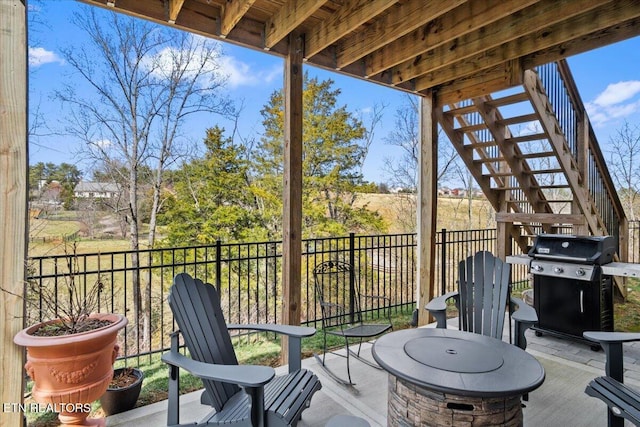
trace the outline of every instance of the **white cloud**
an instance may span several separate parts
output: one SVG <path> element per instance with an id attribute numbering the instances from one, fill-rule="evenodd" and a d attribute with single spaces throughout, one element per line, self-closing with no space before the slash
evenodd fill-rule
<path id="1" fill-rule="evenodd" d="M 272 82 L 277 78 L 282 76 L 282 67 L 276 65 L 270 69 L 256 69 L 247 63 L 243 62 L 232 56 L 227 56 L 221 57 L 219 73 L 228 79 L 227 81 L 231 89 L 243 86 L 257 86 L 261 84 L 268 84 Z"/>
<path id="2" fill-rule="evenodd" d="M 216 61 L 212 61 L 204 71 L 215 75 L 226 80 L 228 87 L 232 89 L 244 86 L 257 86 L 263 84 L 269 84 L 275 79 L 282 76 L 282 67 L 276 66 L 269 69 L 258 69 L 232 56 L 221 53 Z M 148 69 L 153 69 L 154 74 L 161 77 L 169 75 L 174 61 L 179 56 L 180 52 L 172 47 L 167 47 L 162 50 L 151 57 L 146 57 L 143 62 Z M 198 61 L 194 60 L 192 69 L 187 69 L 187 75 L 198 71 Z M 195 51 L 194 58 L 205 53 Z"/>
<path id="3" fill-rule="evenodd" d="M 38 67 L 45 64 L 50 63 L 58 62 L 60 64 L 64 64 L 64 60 L 51 51 L 49 51 L 41 47 L 29 47 L 28 53 L 29 57 L 29 65 L 33 67 Z"/>
<path id="4" fill-rule="evenodd" d="M 585 107 L 591 120 L 594 125 L 604 125 L 608 122 L 618 119 L 627 117 L 640 111 L 640 99 L 635 99 L 640 93 L 640 81 L 635 80 L 609 84 L 604 91 L 597 96 L 594 100 L 586 103 Z"/>
<path id="5" fill-rule="evenodd" d="M 99 148 L 103 149 L 103 150 L 107 149 L 113 145 L 112 141 L 111 141 L 107 139 L 103 139 L 99 140 L 96 140 L 92 142 L 92 144 Z"/>
<path id="6" fill-rule="evenodd" d="M 626 81 L 610 84 L 609 84 L 603 92 L 597 96 L 593 103 L 599 106 L 606 107 L 618 104 L 632 98 L 637 94 L 640 93 L 640 81 Z"/>

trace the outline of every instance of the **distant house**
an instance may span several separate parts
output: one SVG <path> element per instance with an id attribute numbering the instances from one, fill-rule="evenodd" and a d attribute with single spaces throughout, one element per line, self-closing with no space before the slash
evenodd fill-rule
<path id="1" fill-rule="evenodd" d="M 111 199 L 117 197 L 120 192 L 118 185 L 114 183 L 102 182 L 94 182 L 81 181 L 74 189 L 74 194 L 77 199 Z"/>

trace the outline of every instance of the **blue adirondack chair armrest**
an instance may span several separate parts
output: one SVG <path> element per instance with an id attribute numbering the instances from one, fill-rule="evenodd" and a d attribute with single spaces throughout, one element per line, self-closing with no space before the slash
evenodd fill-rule
<path id="1" fill-rule="evenodd" d="M 290 325 L 264 324 L 227 324 L 228 330 L 247 329 L 261 331 L 274 332 L 280 334 L 299 338 L 313 336 L 316 332 L 316 328 Z"/>
<path id="2" fill-rule="evenodd" d="M 624 343 L 629 342 L 640 341 L 640 333 L 620 332 L 613 332 L 591 331 L 587 331 L 583 333 L 584 337 L 590 340 L 595 342 L 606 343 Z"/>
<path id="3" fill-rule="evenodd" d="M 522 349 L 526 349 L 527 342 L 525 336 L 525 331 L 532 326 L 538 321 L 537 313 L 533 307 L 525 303 L 522 299 L 515 297 L 510 297 L 510 302 L 511 306 L 514 310 L 511 316 L 514 321 L 514 327 L 515 331 L 514 338 L 514 344 Z"/>
<path id="4" fill-rule="evenodd" d="M 313 336 L 316 332 L 316 328 L 290 325 L 262 324 L 227 324 L 227 328 L 230 330 L 241 329 L 246 329 L 259 331 L 272 332 L 288 336 L 289 340 L 288 351 L 288 365 L 290 373 L 301 369 L 301 338 L 306 337 Z"/>
<path id="5" fill-rule="evenodd" d="M 582 334 L 586 339 L 600 343 L 606 354 L 606 360 L 605 369 L 606 375 L 620 382 L 623 382 L 624 363 L 623 354 L 623 343 L 640 341 L 640 333 L 616 332 L 587 331 Z"/>
<path id="6" fill-rule="evenodd" d="M 436 327 L 446 329 L 446 311 L 447 305 L 446 301 L 452 298 L 457 300 L 459 297 L 459 291 L 454 291 L 435 298 L 430 301 L 426 304 L 425 309 L 429 311 L 436 319 Z"/>
<path id="7" fill-rule="evenodd" d="M 242 387 L 262 387 L 275 377 L 275 371 L 272 367 L 253 365 L 232 365 L 210 364 L 194 360 L 177 352 L 171 351 L 162 355 L 162 361 L 170 365 L 184 369 L 198 378 L 235 384 Z"/>

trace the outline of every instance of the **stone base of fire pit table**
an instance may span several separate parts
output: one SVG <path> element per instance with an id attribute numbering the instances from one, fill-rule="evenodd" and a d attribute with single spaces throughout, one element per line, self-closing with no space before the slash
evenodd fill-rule
<path id="1" fill-rule="evenodd" d="M 520 396 L 491 398 L 466 397 L 430 391 L 420 386 L 409 383 L 390 374 L 389 379 L 388 410 L 388 427 L 427 426 L 499 426 L 514 427 L 523 425 L 522 409 Z"/>
<path id="2" fill-rule="evenodd" d="M 516 346 L 487 336 L 449 329 L 419 328 L 389 333 L 375 341 L 372 352 L 374 358 L 389 374 L 388 410 L 387 423 L 388 427 L 431 426 L 522 426 L 521 396 L 537 388 L 544 382 L 545 374 L 542 365 L 531 355 Z"/>

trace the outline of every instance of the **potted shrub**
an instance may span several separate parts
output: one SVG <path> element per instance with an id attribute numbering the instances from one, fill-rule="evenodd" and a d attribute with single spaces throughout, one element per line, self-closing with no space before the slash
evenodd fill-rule
<path id="1" fill-rule="evenodd" d="M 60 422 L 64 425 L 97 425 L 105 421 L 86 420 L 91 409 L 91 403 L 99 398 L 106 390 L 113 377 L 113 365 L 119 350 L 117 339 L 118 332 L 127 325 L 127 320 L 123 315 L 93 313 L 98 304 L 103 286 L 99 278 L 90 290 L 83 291 L 76 285 L 77 261 L 75 255 L 67 258 L 68 273 L 65 285 L 66 295 L 56 299 L 51 290 L 44 286 L 37 287 L 31 286 L 36 292 L 40 292 L 45 303 L 43 316 L 53 312 L 52 319 L 43 321 L 24 329 L 15 335 L 14 343 L 27 348 L 27 361 L 24 368 L 33 381 L 32 397 L 44 409 L 50 409 L 58 413 Z"/>
<path id="2" fill-rule="evenodd" d="M 127 367 L 125 368 L 119 368 L 114 370 L 113 378 L 105 392 L 100 399 L 101 407 L 107 416 L 116 414 L 133 409 L 136 403 L 140 393 L 144 375 L 142 371 L 135 368 Z"/>

